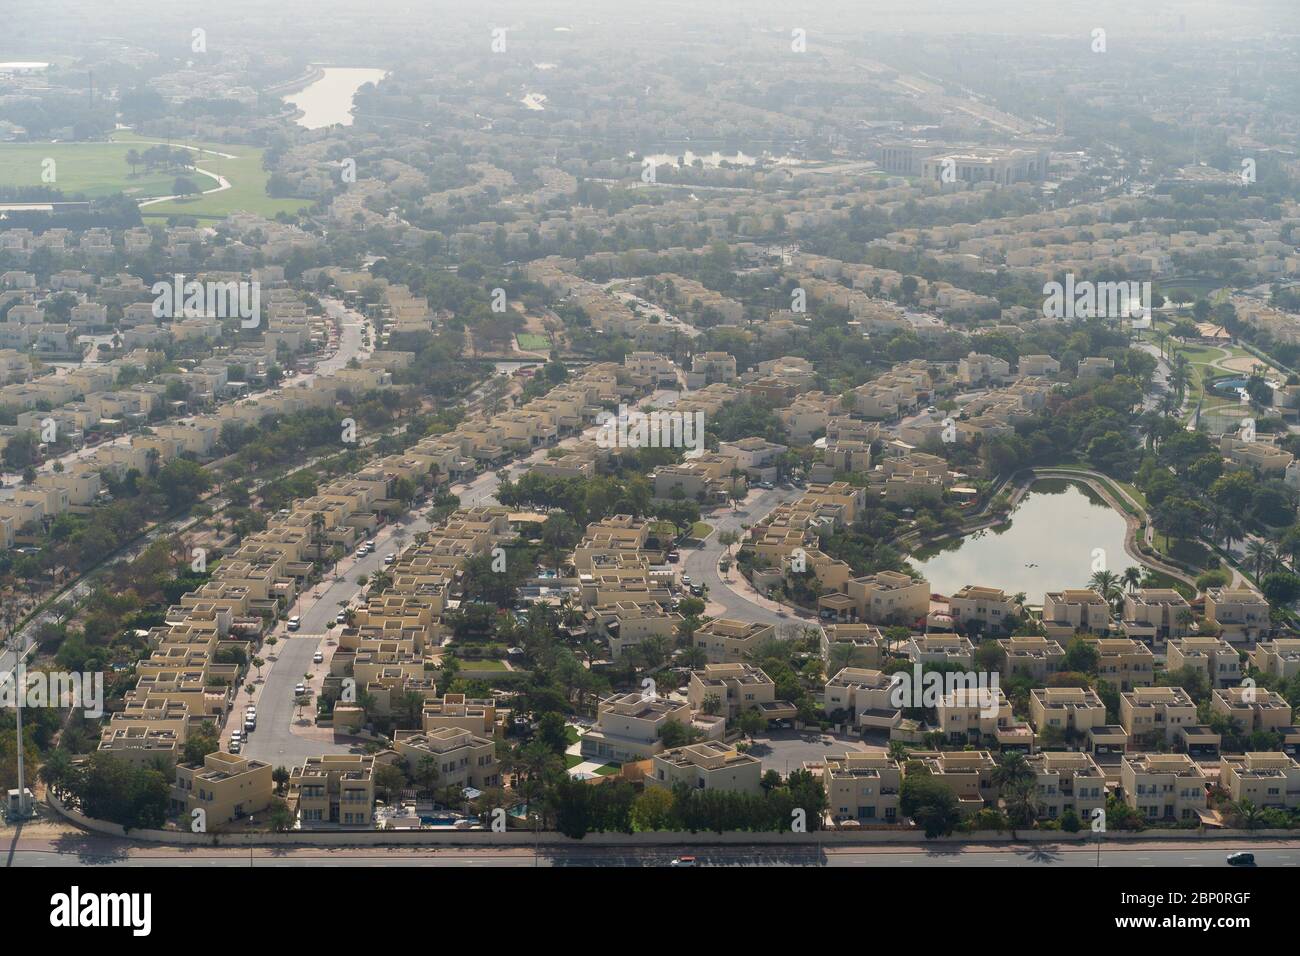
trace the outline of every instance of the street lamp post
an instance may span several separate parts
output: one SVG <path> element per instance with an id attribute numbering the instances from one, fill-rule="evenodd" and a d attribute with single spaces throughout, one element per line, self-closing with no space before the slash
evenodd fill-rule
<path id="1" fill-rule="evenodd" d="M 14 656 L 14 668 L 9 676 L 14 682 L 14 690 L 16 722 L 16 742 L 17 758 L 16 762 L 18 802 L 17 811 L 19 819 L 25 819 L 29 811 L 25 781 L 25 773 L 22 718 L 23 700 L 26 690 L 26 681 L 20 672 L 25 655 L 23 651 L 21 638 L 15 641 L 12 632 L 7 643 Z"/>

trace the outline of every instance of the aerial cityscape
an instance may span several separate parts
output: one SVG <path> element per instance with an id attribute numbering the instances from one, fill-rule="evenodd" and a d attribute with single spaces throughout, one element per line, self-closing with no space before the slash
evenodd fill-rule
<path id="1" fill-rule="evenodd" d="M 14 0 L 0 39 L 0 744 L 6 866 L 112 871 L 125 867 L 1031 867 L 1035 879 L 1068 867 L 1259 870 L 1300 865 L 1300 10 L 1292 1 L 1036 3 L 1013 0 L 686 4 L 547 0 L 501 3 Z M 74 885 L 50 925 L 96 926 Z"/>

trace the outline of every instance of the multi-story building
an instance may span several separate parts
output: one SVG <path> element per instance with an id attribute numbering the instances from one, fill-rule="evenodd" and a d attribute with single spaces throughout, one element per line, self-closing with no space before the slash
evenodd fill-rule
<path id="1" fill-rule="evenodd" d="M 1232 643 L 1255 641 L 1268 635 L 1271 625 L 1269 604 L 1259 593 L 1248 588 L 1208 588 L 1205 597 L 1205 619 L 1220 629 L 1220 636 L 1225 640 Z"/>
<path id="2" fill-rule="evenodd" d="M 1098 694 L 1090 688 L 1064 687 L 1033 688 L 1030 693 L 1029 709 L 1031 722 L 1040 737 L 1049 730 L 1058 731 L 1066 738 L 1075 735 L 1083 735 L 1095 728 L 1104 726 L 1106 722 L 1105 706 Z"/>
<path id="3" fill-rule="evenodd" d="M 1205 674 L 1208 686 L 1212 689 L 1234 686 L 1240 682 L 1242 676 L 1239 652 L 1221 638 L 1207 637 L 1186 637 L 1170 640 L 1166 646 L 1167 670 L 1173 672 L 1184 670 L 1192 670 Z"/>
<path id="4" fill-rule="evenodd" d="M 996 742 L 1004 749 L 1032 750 L 1033 735 L 1028 726 L 1015 720 L 1010 703 L 1001 688 L 990 688 L 960 688 L 941 695 L 935 708 L 938 728 L 955 744 L 974 744 Z"/>
<path id="5" fill-rule="evenodd" d="M 696 647 L 703 649 L 710 663 L 737 663 L 745 661 L 749 652 L 765 640 L 776 636 L 776 629 L 774 625 L 755 622 L 745 622 L 718 617 L 695 630 L 694 639 Z"/>
<path id="6" fill-rule="evenodd" d="M 893 824 L 899 822 L 899 806 L 901 786 L 901 771 L 898 762 L 881 753 L 850 752 L 841 757 L 828 757 L 824 764 L 822 776 L 829 811 L 836 822 L 854 820 L 861 824 Z"/>
<path id="7" fill-rule="evenodd" d="M 998 791 L 994 781 L 997 763 L 990 752 L 978 750 L 914 752 L 909 755 L 907 763 L 919 762 L 934 780 L 948 787 L 956 797 L 960 811 L 965 814 L 973 813 L 997 801 Z"/>
<path id="8" fill-rule="evenodd" d="M 1105 598 L 1092 589 L 1071 589 L 1058 592 L 1049 592 L 1045 594 L 1042 617 L 1047 636 L 1059 639 L 1067 639 L 1079 630 L 1094 633 L 1104 633 L 1109 630 L 1111 619 L 1111 609 Z"/>
<path id="9" fill-rule="evenodd" d="M 1211 698 L 1211 709 L 1237 722 L 1243 733 L 1248 735 L 1257 731 L 1272 732 L 1282 732 L 1292 725 L 1292 709 L 1285 698 L 1273 691 L 1257 687 L 1240 686 L 1213 690 Z"/>
<path id="10" fill-rule="evenodd" d="M 1172 588 L 1166 589 L 1147 588 L 1125 594 L 1123 620 L 1121 624 L 1127 636 L 1134 639 L 1161 642 L 1186 635 L 1192 619 L 1191 607 L 1182 595 Z"/>
<path id="11" fill-rule="evenodd" d="M 1065 656 L 1064 650 L 1057 641 L 1037 635 L 1026 635 L 1007 638 L 997 641 L 998 645 L 1006 655 L 1006 672 L 1011 675 L 1023 673 L 1038 681 L 1044 681 L 1048 675 L 1059 670 Z"/>
<path id="12" fill-rule="evenodd" d="M 1300 673 L 1300 638 L 1279 638 L 1271 641 L 1260 642 L 1253 651 L 1248 652 L 1248 662 L 1261 672 L 1282 679 L 1289 679 Z"/>
<path id="13" fill-rule="evenodd" d="M 882 571 L 871 575 L 850 579 L 846 585 L 848 597 L 853 601 L 858 619 L 873 623 L 889 623 L 910 624 L 926 617 L 929 610 L 930 585 L 927 581 L 914 579 L 907 574 L 891 571 Z"/>
<path id="14" fill-rule="evenodd" d="M 489 738 L 495 733 L 496 711 L 496 700 L 491 698 L 481 699 L 466 698 L 463 694 L 449 694 L 441 698 L 425 699 L 422 711 L 422 729 L 427 731 L 443 727 L 452 727 L 466 730 L 478 736 Z"/>
<path id="15" fill-rule="evenodd" d="M 217 825 L 235 822 L 270 807 L 273 787 L 271 764 L 219 751 L 207 754 L 202 763 L 178 764 L 171 797 L 173 807 L 188 818 L 193 818 L 195 810 L 202 809 L 206 825 L 210 829 Z"/>
<path id="16" fill-rule="evenodd" d="M 653 754 L 652 772 L 646 778 L 646 784 L 671 788 L 677 784 L 684 784 L 692 789 L 715 790 L 753 794 L 761 793 L 762 761 L 750 755 L 739 752 L 732 746 L 716 741 L 705 741 Z"/>
<path id="17" fill-rule="evenodd" d="M 1300 765 L 1287 753 L 1271 752 L 1248 752 L 1242 755 L 1223 755 L 1220 760 L 1220 784 L 1229 794 L 1234 803 L 1248 801 L 1258 807 L 1294 810 L 1300 807 Z"/>
<path id="18" fill-rule="evenodd" d="M 438 786 L 450 786 L 482 788 L 497 786 L 500 781 L 499 770 L 494 741 L 457 727 L 444 726 L 428 731 L 395 731 L 394 748 L 413 773 L 418 774 L 423 761 L 431 761 L 438 771 Z"/>
<path id="19" fill-rule="evenodd" d="M 949 610 L 955 624 L 965 631 L 974 630 L 988 632 L 1001 629 L 1004 622 L 1016 613 L 1017 607 L 1014 597 L 1006 594 L 1002 589 L 970 585 L 966 585 L 949 598 Z"/>
<path id="20" fill-rule="evenodd" d="M 1182 687 L 1154 686 L 1137 688 L 1121 693 L 1119 717 L 1121 723 L 1135 745 L 1148 747 L 1158 744 L 1162 739 L 1165 744 L 1175 744 L 1183 730 L 1197 726 L 1197 707 L 1189 694 Z"/>
<path id="21" fill-rule="evenodd" d="M 613 695 L 599 703 L 596 725 L 581 737 L 581 752 L 584 758 L 623 762 L 647 759 L 664 749 L 661 739 L 664 726 L 673 720 L 688 728 L 691 721 L 691 704 L 658 697 L 649 698 L 639 693 Z"/>
<path id="22" fill-rule="evenodd" d="M 932 633 L 923 636 L 910 638 L 904 646 L 904 654 L 917 665 L 938 664 L 958 665 L 970 669 L 973 665 L 974 647 L 969 639 L 961 635 Z"/>
<path id="23" fill-rule="evenodd" d="M 1197 763 L 1185 754 L 1138 753 L 1123 755 L 1120 766 L 1120 782 L 1126 804 L 1148 820 L 1197 821 L 1207 809 L 1207 778 Z"/>
<path id="24" fill-rule="evenodd" d="M 1141 686 L 1150 686 L 1154 678 L 1154 656 L 1150 648 L 1143 643 L 1127 638 L 1092 638 L 1088 640 L 1098 651 L 1098 675 L 1122 691 Z"/>
<path id="25" fill-rule="evenodd" d="M 326 824 L 369 828 L 373 826 L 375 757 L 366 755 L 346 754 L 328 754 L 308 758 L 302 766 L 293 768 L 290 774 L 289 789 L 291 807 L 296 802 L 299 823 L 305 828 Z"/>
<path id="26" fill-rule="evenodd" d="M 692 709 L 696 711 L 705 710 L 710 698 L 717 698 L 720 715 L 730 719 L 744 711 L 754 708 L 761 708 L 776 701 L 776 688 L 771 678 L 758 667 L 747 663 L 729 663 L 725 664 L 708 664 L 703 669 L 692 671 L 688 687 L 688 700 Z"/>
<path id="27" fill-rule="evenodd" d="M 827 624 L 822 627 L 821 648 L 823 662 L 829 665 L 837 661 L 852 667 L 880 668 L 888 657 L 888 642 L 878 627 L 868 624 Z"/>
<path id="28" fill-rule="evenodd" d="M 823 693 L 823 708 L 829 715 L 841 710 L 850 712 L 854 723 L 860 727 L 891 729 L 897 725 L 902 715 L 897 696 L 893 691 L 895 677 L 874 669 L 844 667 L 825 682 Z"/>
<path id="29" fill-rule="evenodd" d="M 1039 816 L 1049 819 L 1057 819 L 1068 810 L 1073 810 L 1086 825 L 1091 820 L 1095 810 L 1105 808 L 1107 792 L 1105 775 L 1092 756 L 1086 753 L 1066 751 L 1050 751 L 1031 755 L 1027 759 L 1037 778 L 1037 803 Z"/>

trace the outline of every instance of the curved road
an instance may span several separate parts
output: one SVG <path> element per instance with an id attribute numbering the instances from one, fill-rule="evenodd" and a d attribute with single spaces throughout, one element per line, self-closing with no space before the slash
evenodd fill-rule
<path id="1" fill-rule="evenodd" d="M 729 575 L 731 585 L 719 574 L 717 565 L 725 549 L 719 541 L 720 533 L 727 530 L 743 533 L 742 525 L 754 526 L 779 505 L 796 499 L 804 493 L 800 489 L 753 490 L 735 511 L 728 507 L 702 517 L 714 529 L 699 548 L 683 551 L 682 572 L 690 576 L 693 582 L 707 585 L 708 614 L 717 617 L 723 617 L 741 621 L 780 625 L 812 618 L 793 608 L 779 612 L 777 603 L 758 596 L 734 569 Z"/>

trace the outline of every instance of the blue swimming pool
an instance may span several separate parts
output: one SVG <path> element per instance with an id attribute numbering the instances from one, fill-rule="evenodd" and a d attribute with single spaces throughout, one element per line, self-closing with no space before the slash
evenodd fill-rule
<path id="1" fill-rule="evenodd" d="M 1213 382 L 1211 386 L 1212 390 L 1217 394 L 1234 398 L 1240 396 L 1241 391 L 1248 384 L 1248 379 L 1244 377 L 1230 377 Z"/>

